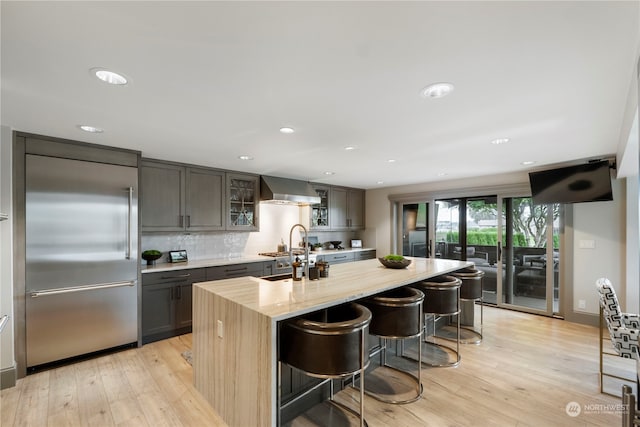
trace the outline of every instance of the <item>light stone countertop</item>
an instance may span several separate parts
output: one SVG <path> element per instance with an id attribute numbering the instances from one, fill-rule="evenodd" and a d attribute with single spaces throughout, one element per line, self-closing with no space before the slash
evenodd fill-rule
<path id="1" fill-rule="evenodd" d="M 270 261 L 275 259 L 269 256 L 252 255 L 250 256 L 227 258 L 192 260 L 182 263 L 157 263 L 153 266 L 141 265 L 141 274 L 159 272 L 174 271 L 197 268 L 241 264 L 255 262 Z M 349 248 L 344 250 L 328 249 L 310 252 L 314 254 L 318 255 L 338 253 L 358 252 L 372 250 L 376 248 Z"/>
<path id="2" fill-rule="evenodd" d="M 473 265 L 473 263 L 463 261 L 440 259 L 406 257 L 413 261 L 406 269 L 387 269 L 376 259 L 334 265 L 330 267 L 329 277 L 316 280 L 308 280 L 304 277 L 300 282 L 287 279 L 273 282 L 253 277 L 244 277 L 198 283 L 194 285 L 236 304 L 240 305 L 277 321 L 380 293 L 384 291 L 413 283 Z"/>

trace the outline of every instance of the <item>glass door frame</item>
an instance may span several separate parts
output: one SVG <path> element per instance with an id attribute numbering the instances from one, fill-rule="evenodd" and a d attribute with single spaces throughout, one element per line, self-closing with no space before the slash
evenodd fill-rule
<path id="1" fill-rule="evenodd" d="M 465 188 L 443 191 L 392 195 L 388 196 L 391 203 L 391 247 L 393 254 L 402 249 L 402 205 L 409 203 L 425 203 L 429 204 L 428 215 L 428 234 L 430 238 L 430 254 L 436 254 L 434 235 L 436 235 L 435 212 L 434 206 L 436 200 L 480 197 L 488 194 L 497 196 L 497 210 L 501 214 L 504 199 L 511 197 L 531 197 L 530 189 L 528 184 L 512 184 L 482 188 Z M 565 312 L 569 312 L 572 304 L 572 299 L 565 287 L 571 284 L 565 283 L 566 270 L 572 268 L 563 261 L 568 258 L 564 253 L 572 249 L 564 247 L 565 237 L 566 207 L 561 205 L 559 218 L 560 222 L 559 238 L 560 242 L 559 301 L 557 312 L 553 308 L 553 268 L 546 270 L 546 293 L 547 297 L 546 310 L 539 310 L 527 307 L 502 302 L 503 283 L 501 275 L 497 275 L 497 283 L 496 290 L 498 307 L 548 316 L 563 317 Z M 502 230 L 506 227 L 500 214 L 498 218 L 498 258 L 499 268 L 502 269 Z M 553 246 L 547 245 L 547 259 L 553 259 Z M 553 233 L 553 227 L 547 226 L 547 238 L 553 240 L 553 236 L 549 237 L 549 233 Z M 554 221 L 552 217 L 546 221 Z"/>
<path id="2" fill-rule="evenodd" d="M 497 306 L 503 308 L 515 309 L 519 311 L 548 316 L 562 317 L 563 308 L 562 295 L 562 270 L 560 270 L 558 288 L 559 288 L 558 309 L 554 311 L 554 271 L 553 262 L 547 263 L 547 267 L 545 273 L 545 309 L 543 310 L 507 302 L 503 302 L 504 288 L 505 284 L 501 274 L 497 274 Z M 525 193 L 520 192 L 499 194 L 497 202 L 498 218 L 498 272 L 503 268 L 504 261 L 505 243 L 502 238 L 507 235 L 504 231 L 510 230 L 510 227 L 502 222 L 506 219 L 502 215 L 505 199 L 516 198 L 531 197 L 528 191 Z M 545 254 L 547 259 L 553 260 L 553 214 L 547 215 L 546 222 L 546 237 L 547 244 Z M 561 204 L 559 217 L 560 223 L 560 230 L 562 235 L 562 226 L 563 213 Z M 561 247 L 558 254 L 562 258 L 563 249 Z M 560 262 L 560 269 L 565 268 L 564 263 Z M 554 212 L 551 208 L 546 212 Z M 560 246 L 564 239 L 560 238 Z M 510 217 L 505 220 L 509 221 Z"/>

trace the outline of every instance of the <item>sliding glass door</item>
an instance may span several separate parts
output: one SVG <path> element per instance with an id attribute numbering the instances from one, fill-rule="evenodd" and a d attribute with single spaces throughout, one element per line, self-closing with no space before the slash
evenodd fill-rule
<path id="1" fill-rule="evenodd" d="M 430 241 L 429 237 L 428 216 L 428 203 L 424 202 L 422 203 L 410 203 L 402 205 L 402 255 L 406 256 L 421 257 L 427 258 L 431 256 L 429 245 Z"/>
<path id="2" fill-rule="evenodd" d="M 402 203 L 396 206 L 401 207 L 402 215 L 397 225 L 401 227 L 402 239 L 397 241 L 402 245 L 402 254 L 406 256 L 443 258 L 472 261 L 476 268 L 484 272 L 483 295 L 485 303 L 546 315 L 553 315 L 559 312 L 560 232 L 560 205 L 533 205 L 531 197 L 489 195 L 435 199 L 417 203 Z"/>
<path id="3" fill-rule="evenodd" d="M 559 268 L 560 264 L 559 247 L 559 205 L 533 205 L 531 197 L 510 197 L 502 199 L 502 214 L 504 226 L 502 230 L 502 255 L 501 265 L 503 272 L 502 304 L 523 307 L 551 315 L 559 311 Z"/>

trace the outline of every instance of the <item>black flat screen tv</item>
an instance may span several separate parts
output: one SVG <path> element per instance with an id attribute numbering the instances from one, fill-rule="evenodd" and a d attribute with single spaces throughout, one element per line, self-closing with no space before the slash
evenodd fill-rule
<path id="1" fill-rule="evenodd" d="M 613 200 L 609 162 L 606 160 L 579 165 L 529 173 L 529 179 L 531 187 L 533 201 L 535 205 L 554 203 L 575 203 Z"/>

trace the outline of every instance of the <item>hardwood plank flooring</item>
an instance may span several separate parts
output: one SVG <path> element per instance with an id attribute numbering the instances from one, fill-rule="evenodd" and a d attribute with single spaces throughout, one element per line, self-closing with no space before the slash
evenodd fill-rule
<path id="1" fill-rule="evenodd" d="M 599 393 L 597 328 L 539 316 L 485 307 L 484 341 L 479 345 L 461 345 L 462 362 L 458 368 L 425 368 L 422 372 L 424 395 L 418 402 L 406 405 L 387 405 L 370 398 L 365 399 L 365 415 L 370 427 L 461 426 L 621 426 L 620 408 L 612 406 L 621 403 L 619 398 Z M 0 421 L 1 427 L 22 426 L 120 426 L 210 426 L 214 427 L 226 425 L 193 386 L 191 366 L 180 355 L 192 346 L 189 334 L 31 375 L 18 381 L 17 386 L 2 391 Z M 356 408 L 359 393 L 351 388 L 337 394 L 337 400 Z M 625 371 L 630 378 L 635 374 L 633 362 L 613 358 L 616 371 Z M 296 419 L 291 426 L 315 425 L 316 410 L 313 415 Z M 582 412 L 576 417 L 567 416 L 566 407 L 570 402 L 578 403 Z M 610 387 L 615 392 L 619 391 L 621 383 Z"/>

